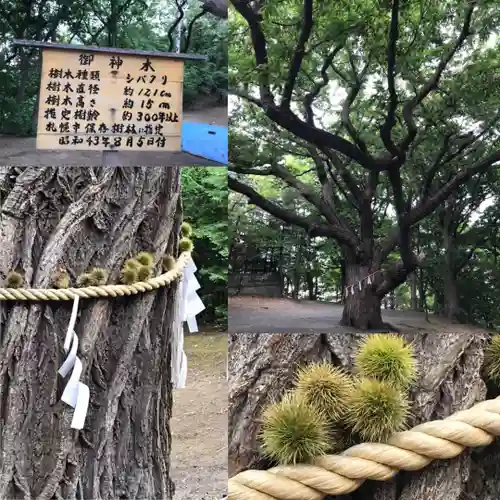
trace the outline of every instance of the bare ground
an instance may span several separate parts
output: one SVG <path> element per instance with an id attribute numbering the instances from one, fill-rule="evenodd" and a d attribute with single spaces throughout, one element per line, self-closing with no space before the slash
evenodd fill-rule
<path id="1" fill-rule="evenodd" d="M 29 166 L 94 166 L 102 164 L 101 152 L 88 151 L 48 150 L 36 150 L 36 137 L 17 137 L 4 135 L 0 137 L 0 165 Z M 182 152 L 167 152 L 161 153 L 136 151 L 126 152 L 120 151 L 117 161 L 121 166 L 156 166 L 160 165 L 171 166 L 189 166 L 193 165 L 210 166 L 219 166 L 219 163 Z M 227 112 L 227 106 L 216 107 L 193 110 L 184 112 L 184 121 L 227 126 L 228 121 Z"/>
<path id="2" fill-rule="evenodd" d="M 227 334 L 203 334 L 187 336 L 185 342 L 185 349 L 188 360 L 188 372 L 186 388 L 174 391 L 173 417 L 171 421 L 172 441 L 172 477 L 176 485 L 175 500 L 219 500 L 227 489 L 227 397 L 228 393 L 226 375 L 227 345 Z"/>
<path id="3" fill-rule="evenodd" d="M 262 297 L 239 296 L 229 298 L 229 333 L 341 333 L 355 332 L 355 329 L 339 325 L 342 313 L 342 306 L 337 304 L 303 300 L 281 299 Z M 395 329 L 403 333 L 435 332 L 446 333 L 455 333 L 465 328 L 470 332 L 475 331 L 474 326 L 454 324 L 444 319 L 430 314 L 427 320 L 424 313 L 410 311 L 382 310 L 382 319 Z"/>

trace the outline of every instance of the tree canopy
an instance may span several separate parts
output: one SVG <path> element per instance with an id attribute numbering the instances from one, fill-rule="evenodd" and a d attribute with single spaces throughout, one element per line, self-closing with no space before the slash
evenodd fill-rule
<path id="1" fill-rule="evenodd" d="M 333 239 L 339 246 L 347 265 L 347 286 L 356 283 L 366 275 L 384 269 L 362 295 L 347 300 L 345 323 L 367 327 L 381 322 L 375 315 L 360 321 L 361 309 L 377 310 L 381 298 L 402 283 L 432 256 L 427 252 L 417 252 L 416 235 L 425 220 L 437 212 L 473 213 L 490 194 L 486 186 L 496 182 L 500 155 L 500 86 L 500 49 L 498 5 L 493 1 L 367 1 L 341 2 L 232 0 L 230 15 L 230 89 L 236 97 L 233 108 L 230 188 L 246 196 L 249 201 L 286 223 L 303 228 L 310 236 Z M 281 196 L 273 199 L 259 191 L 261 176 L 274 178 L 282 191 L 303 199 L 300 209 L 285 204 Z"/>

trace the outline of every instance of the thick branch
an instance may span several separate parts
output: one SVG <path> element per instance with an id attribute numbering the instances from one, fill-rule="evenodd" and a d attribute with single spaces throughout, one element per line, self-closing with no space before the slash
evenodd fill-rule
<path id="1" fill-rule="evenodd" d="M 328 85 L 329 81 L 329 77 L 327 71 L 329 67 L 332 63 L 336 55 L 341 49 L 343 45 L 339 45 L 333 49 L 333 50 L 326 58 L 320 71 L 322 79 L 322 81 L 315 84 L 314 88 L 312 89 L 310 93 L 306 94 L 304 98 L 304 104 L 306 120 L 307 124 L 314 127 L 314 116 L 312 108 L 312 104 L 322 89 Z"/>
<path id="2" fill-rule="evenodd" d="M 243 0 L 231 0 L 237 10 L 245 19 L 249 26 L 256 60 L 257 68 L 259 72 L 260 102 L 267 116 L 276 123 L 290 132 L 322 150 L 326 148 L 333 149 L 353 160 L 365 168 L 371 170 L 382 170 L 387 167 L 386 162 L 377 162 L 369 155 L 361 151 L 357 146 L 340 136 L 314 127 L 306 123 L 288 109 L 284 109 L 275 105 L 274 96 L 271 91 L 269 81 L 267 48 L 265 36 L 260 21 L 260 15 L 251 8 L 250 4 Z"/>
<path id="3" fill-rule="evenodd" d="M 401 261 L 397 261 L 383 273 L 384 279 L 377 287 L 375 293 L 381 298 L 401 284 L 405 282 L 408 276 L 424 263 L 425 259 L 424 255 L 418 255 L 412 254 L 410 264 L 406 265 Z"/>
<path id="4" fill-rule="evenodd" d="M 388 42 L 387 59 L 387 76 L 389 95 L 389 104 L 386 119 L 380 130 L 380 136 L 386 148 L 393 156 L 397 157 L 401 154 L 392 139 L 392 130 L 396 123 L 396 118 L 395 116 L 398 103 L 398 99 L 396 91 L 395 82 L 396 52 L 397 40 L 399 36 L 399 0 L 393 0 Z"/>
<path id="5" fill-rule="evenodd" d="M 284 87 L 281 105 L 282 109 L 289 109 L 293 91 L 297 77 L 299 73 L 305 53 L 305 47 L 312 31 L 313 23 L 313 0 L 304 0 L 303 7 L 303 21 L 301 31 L 288 73 L 287 79 Z"/>
<path id="6" fill-rule="evenodd" d="M 318 223 L 317 219 L 302 217 L 293 212 L 285 209 L 265 198 L 250 186 L 242 182 L 230 175 L 228 178 L 228 184 L 229 188 L 246 196 L 250 202 L 258 206 L 265 211 L 285 222 L 302 228 L 307 231 L 311 237 L 318 236 L 322 236 L 336 239 L 340 244 L 352 245 L 351 236 L 340 228 L 322 223 Z"/>
<path id="7" fill-rule="evenodd" d="M 199 19 L 205 15 L 209 11 L 203 10 L 196 15 L 195 15 L 188 25 L 187 32 L 184 44 L 182 51 L 184 53 L 188 51 L 191 39 L 193 28 L 198 19 Z"/>
<path id="8" fill-rule="evenodd" d="M 357 74 L 353 64 L 353 71 L 355 79 L 355 82 L 351 84 L 348 94 L 344 102 L 341 115 L 342 124 L 343 124 L 350 136 L 362 152 L 367 154 L 368 152 L 366 144 L 357 132 L 350 119 L 350 109 L 361 89 L 369 67 L 369 60 L 359 76 Z"/>
<path id="9" fill-rule="evenodd" d="M 459 172 L 448 182 L 444 185 L 431 196 L 423 200 L 412 210 L 404 217 L 399 225 L 403 228 L 408 228 L 417 223 L 430 214 L 444 201 L 461 185 L 465 183 L 474 175 L 485 171 L 494 164 L 500 161 L 500 152 L 499 150 L 473 165 Z M 380 248 L 377 261 L 382 263 L 399 242 L 399 236 L 401 227 L 397 227 L 393 231 L 387 238 Z"/>
<path id="10" fill-rule="evenodd" d="M 251 36 L 257 67 L 260 68 L 259 73 L 259 84 L 261 101 L 264 107 L 274 105 L 274 97 L 270 89 L 267 67 L 268 62 L 267 47 L 266 40 L 260 22 L 260 14 L 254 11 L 248 2 L 244 0 L 231 0 L 233 5 L 246 21 L 249 25 Z"/>
<path id="11" fill-rule="evenodd" d="M 186 0 L 182 0 L 182 2 L 175 0 L 175 2 L 179 15 L 170 28 L 167 35 L 169 42 L 169 51 L 172 51 L 175 43 L 173 38 L 173 34 L 178 25 L 180 24 L 185 15 L 184 8 L 186 4 Z"/>

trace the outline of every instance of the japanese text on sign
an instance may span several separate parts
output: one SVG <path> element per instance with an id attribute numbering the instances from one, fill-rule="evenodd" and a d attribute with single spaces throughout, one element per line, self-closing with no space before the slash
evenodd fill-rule
<path id="1" fill-rule="evenodd" d="M 180 150 L 182 113 L 183 61 L 136 55 L 120 55 L 111 53 L 97 53 L 44 49 L 43 56 L 37 139 L 37 147 L 41 149 L 142 150 Z"/>

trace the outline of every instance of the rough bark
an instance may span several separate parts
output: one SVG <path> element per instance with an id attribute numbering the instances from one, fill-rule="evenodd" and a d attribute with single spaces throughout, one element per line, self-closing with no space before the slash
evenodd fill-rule
<path id="1" fill-rule="evenodd" d="M 344 334 L 231 334 L 229 348 L 229 476 L 248 468 L 264 468 L 270 465 L 260 458 L 258 436 L 260 415 L 265 405 L 281 396 L 285 390 L 292 386 L 292 378 L 298 364 L 305 361 L 327 359 L 337 365 L 352 369 L 356 346 L 364 334 L 348 333 Z M 485 335 L 463 333 L 459 334 L 422 334 L 406 335 L 407 340 L 413 342 L 420 368 L 418 381 L 411 393 L 413 404 L 411 425 L 445 417 L 461 409 L 467 408 L 486 398 L 486 388 L 481 376 Z M 455 459 L 435 462 L 422 471 L 398 474 L 393 481 L 383 483 L 367 481 L 360 490 L 350 495 L 334 498 L 340 500 L 460 500 L 480 499 L 492 500 L 500 497 L 500 446 L 493 445 L 484 449 L 465 452 Z"/>
<path id="2" fill-rule="evenodd" d="M 169 476 L 170 435 L 169 420 L 171 415 L 170 346 L 175 284 L 169 288 L 129 297 L 81 301 L 76 331 L 80 339 L 79 356 L 83 364 L 82 381 L 90 387 L 90 406 L 84 429 L 79 432 L 70 428 L 72 409 L 59 401 L 65 382 L 56 374 L 65 356 L 62 348 L 72 304 L 63 302 L 1 303 L 0 326 L 0 499 L 86 499 L 172 499 L 174 488 Z M 28 287 L 50 287 L 53 272 L 59 267 L 66 267 L 72 279 L 93 266 L 109 270 L 111 282 L 118 282 L 120 270 L 125 259 L 140 250 L 154 251 L 157 265 L 162 255 L 177 247 L 177 236 L 181 217 L 179 168 L 22 168 L 2 167 L 0 171 L 0 283 L 11 268 L 24 271 Z"/>
<path id="3" fill-rule="evenodd" d="M 375 292 L 375 287 L 364 282 L 361 291 L 358 287 L 358 282 L 367 277 L 370 273 L 370 266 L 351 264 L 346 265 L 346 278 L 347 286 L 354 285 L 354 295 L 348 293 L 346 297 L 341 321 L 341 325 L 354 327 L 363 330 L 381 329 L 386 327 L 382 321 L 381 310 L 381 299 Z"/>

